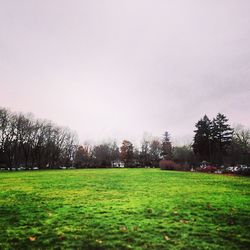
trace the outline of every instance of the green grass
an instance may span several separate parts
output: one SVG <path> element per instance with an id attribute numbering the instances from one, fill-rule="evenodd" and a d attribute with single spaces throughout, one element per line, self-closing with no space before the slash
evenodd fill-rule
<path id="1" fill-rule="evenodd" d="M 249 235 L 250 231 L 250 179 L 245 177 L 237 177 L 196 173 L 161 171 L 157 169 L 97 169 L 93 170 L 67 170 L 0 173 L 0 249 L 161 249 L 250 249 Z"/>

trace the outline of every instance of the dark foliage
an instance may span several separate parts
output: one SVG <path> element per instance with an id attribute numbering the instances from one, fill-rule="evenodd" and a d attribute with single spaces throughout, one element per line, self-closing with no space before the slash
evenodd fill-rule
<path id="1" fill-rule="evenodd" d="M 233 136 L 233 130 L 227 122 L 229 122 L 225 115 L 219 113 L 212 121 L 205 115 L 202 119 L 197 122 L 196 127 L 194 139 L 193 148 L 195 154 L 200 161 L 205 160 L 218 164 L 222 164 L 228 162 L 228 158 Z"/>
<path id="2" fill-rule="evenodd" d="M 67 128 L 59 127 L 48 121 L 44 121 L 33 119 L 33 116 L 29 114 L 27 115 L 13 113 L 6 109 L 0 107 L 0 163 L 3 168 L 31 168 L 35 167 L 44 168 L 55 168 L 61 166 L 71 166 L 73 161 L 77 139 L 76 135 Z"/>

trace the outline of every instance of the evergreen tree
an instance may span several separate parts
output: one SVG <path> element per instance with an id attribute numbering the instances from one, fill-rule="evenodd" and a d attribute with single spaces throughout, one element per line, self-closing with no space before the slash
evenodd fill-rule
<path id="1" fill-rule="evenodd" d="M 166 131 L 163 136 L 162 145 L 162 150 L 161 155 L 163 159 L 167 160 L 171 160 L 173 158 L 172 145 L 170 138 L 170 136 L 168 132 Z"/>
<path id="2" fill-rule="evenodd" d="M 224 159 L 227 155 L 229 147 L 232 141 L 233 131 L 233 130 L 227 122 L 228 122 L 228 120 L 224 114 L 218 113 L 216 117 L 216 118 L 213 119 L 212 124 L 212 134 L 213 146 L 213 160 L 217 163 L 222 164 L 224 160 Z"/>
<path id="3" fill-rule="evenodd" d="M 195 133 L 193 147 L 194 152 L 199 160 L 206 160 L 215 163 L 222 164 L 226 159 L 228 152 L 229 147 L 232 141 L 233 131 L 228 123 L 227 124 L 228 120 L 224 114 L 218 113 L 216 117 L 211 121 L 206 115 L 200 120 L 196 123 L 195 127 L 198 128 L 194 131 Z"/>
<path id="4" fill-rule="evenodd" d="M 195 132 L 193 147 L 194 152 L 200 161 L 204 160 L 209 161 L 211 160 L 211 156 L 212 138 L 211 136 L 212 132 L 212 124 L 209 118 L 208 118 L 206 114 L 202 119 L 197 122 L 195 126 L 197 129 L 193 132 Z"/>

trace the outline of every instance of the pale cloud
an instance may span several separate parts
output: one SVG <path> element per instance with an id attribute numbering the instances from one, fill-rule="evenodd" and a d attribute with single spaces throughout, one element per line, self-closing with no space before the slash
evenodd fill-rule
<path id="1" fill-rule="evenodd" d="M 48 0 L 40 1 L 26 0 L 22 1 L 2 0 L 0 4 L 0 106 L 9 107 L 15 111 L 32 112 L 38 117 L 50 119 L 61 125 L 66 125 L 77 131 L 81 141 L 90 140 L 103 140 L 107 138 L 130 139 L 139 142 L 146 131 L 155 136 L 161 136 L 166 129 L 179 141 L 183 138 L 185 142 L 191 137 L 195 122 L 206 113 L 213 118 L 219 111 L 225 113 L 232 123 L 240 123 L 250 126 L 250 86 L 249 82 L 250 76 L 250 2 L 246 0 L 191 0 L 187 1 L 135 0 L 121 1 L 117 0 L 76 1 Z"/>

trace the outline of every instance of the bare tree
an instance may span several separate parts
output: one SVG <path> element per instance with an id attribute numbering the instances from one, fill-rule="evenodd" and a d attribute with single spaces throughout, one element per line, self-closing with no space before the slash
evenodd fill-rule
<path id="1" fill-rule="evenodd" d="M 35 166 L 44 167 L 48 166 L 53 167 L 57 167 L 61 165 L 69 165 L 73 163 L 73 156 L 76 149 L 75 145 L 77 145 L 77 135 L 67 128 L 58 127 L 49 121 L 34 120 L 32 114 L 20 114 L 12 113 L 6 109 L 2 108 L 0 110 L 0 151 L 1 161 L 0 163 L 9 167 L 17 166 L 33 167 Z"/>
<path id="2" fill-rule="evenodd" d="M 140 163 L 142 166 L 143 167 L 147 166 L 151 166 L 151 162 L 150 149 L 150 142 L 147 138 L 143 138 L 141 145 L 140 158 L 139 156 L 140 162 Z"/>

